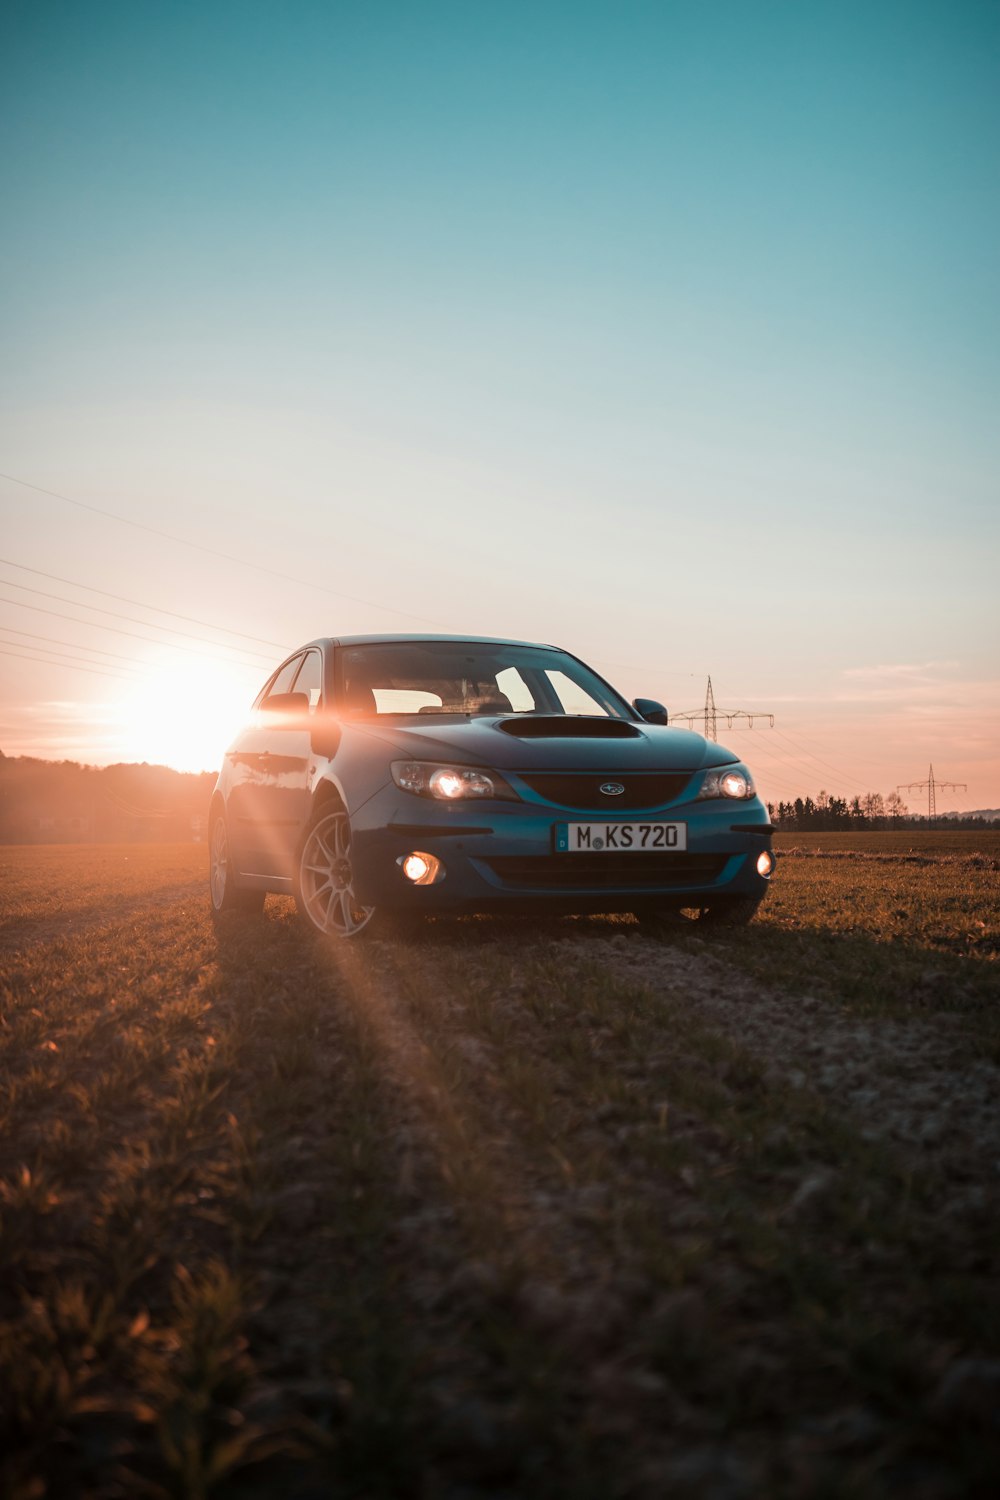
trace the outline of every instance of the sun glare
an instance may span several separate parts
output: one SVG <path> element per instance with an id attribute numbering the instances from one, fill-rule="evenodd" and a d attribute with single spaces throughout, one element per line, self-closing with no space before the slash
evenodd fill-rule
<path id="1" fill-rule="evenodd" d="M 180 665 L 167 660 L 150 663 L 145 679 L 121 698 L 117 704 L 123 757 L 130 761 L 145 761 L 191 772 L 219 769 L 224 751 L 247 716 L 247 712 L 259 685 L 236 666 L 229 668 L 214 661 L 193 661 Z"/>

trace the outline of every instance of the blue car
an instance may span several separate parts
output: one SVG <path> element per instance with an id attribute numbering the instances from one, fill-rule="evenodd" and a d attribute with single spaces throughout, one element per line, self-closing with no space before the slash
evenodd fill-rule
<path id="1" fill-rule="evenodd" d="M 689 730 L 668 727 L 666 709 L 650 699 L 629 703 L 581 660 L 553 646 L 484 638 L 373 635 L 313 640 L 275 670 L 254 703 L 251 720 L 229 748 L 212 799 L 210 817 L 210 890 L 213 912 L 261 910 L 267 891 L 292 894 L 311 929 L 343 939 L 377 931 L 401 916 L 524 911 L 535 913 L 633 912 L 642 917 L 685 917 L 734 924 L 750 922 L 767 891 L 773 865 L 772 830 L 748 769 L 729 750 Z"/>

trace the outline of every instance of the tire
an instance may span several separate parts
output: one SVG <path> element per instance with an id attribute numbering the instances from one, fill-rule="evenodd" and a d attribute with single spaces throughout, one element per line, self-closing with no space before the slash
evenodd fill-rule
<path id="1" fill-rule="evenodd" d="M 642 905 L 634 908 L 634 915 L 642 926 L 652 932 L 676 932 L 689 926 L 691 921 L 680 909 L 651 905 Z"/>
<path id="2" fill-rule="evenodd" d="M 710 906 L 678 908 L 657 908 L 644 907 L 636 910 L 635 914 L 643 925 L 655 932 L 678 934 L 696 924 L 709 924 L 713 926 L 746 926 L 752 921 L 761 904 L 761 899 L 732 897 L 723 899 Z"/>
<path id="3" fill-rule="evenodd" d="M 328 802 L 316 811 L 305 832 L 296 867 L 294 889 L 297 907 L 308 928 L 315 934 L 340 940 L 354 939 L 381 931 L 386 924 L 374 907 L 362 906 L 355 895 L 351 859 L 351 830 L 348 815 L 340 806 Z"/>
<path id="4" fill-rule="evenodd" d="M 762 903 L 762 899 L 746 897 L 741 899 L 735 897 L 702 909 L 699 920 L 713 925 L 740 927 L 748 925 L 754 918 Z"/>
<path id="5" fill-rule="evenodd" d="M 230 855 L 227 825 L 223 814 L 219 813 L 213 818 L 210 828 L 209 844 L 210 856 L 209 889 L 213 917 L 217 918 L 228 912 L 260 913 L 264 907 L 265 892 L 237 887 L 235 873 Z"/>

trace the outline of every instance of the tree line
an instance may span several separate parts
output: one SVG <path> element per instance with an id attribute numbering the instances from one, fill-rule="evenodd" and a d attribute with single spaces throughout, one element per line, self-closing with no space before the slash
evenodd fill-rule
<path id="1" fill-rule="evenodd" d="M 187 841 L 204 838 L 215 773 L 191 774 L 149 764 L 120 764 L 97 768 L 69 761 L 51 762 L 29 757 L 7 757 L 0 750 L 0 843 L 126 842 L 133 841 Z"/>
<path id="2" fill-rule="evenodd" d="M 885 794 L 870 792 L 849 799 L 833 796 L 822 790 L 815 796 L 798 797 L 791 801 L 767 802 L 771 823 L 782 832 L 857 830 L 925 829 L 929 826 L 966 829 L 987 828 L 993 826 L 987 819 L 979 815 L 969 817 L 943 816 L 930 819 L 925 815 L 911 813 L 897 790 Z"/>

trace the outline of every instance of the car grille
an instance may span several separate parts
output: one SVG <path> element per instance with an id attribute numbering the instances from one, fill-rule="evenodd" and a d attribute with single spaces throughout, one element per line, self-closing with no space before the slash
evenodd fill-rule
<path id="1" fill-rule="evenodd" d="M 619 854 L 575 854 L 534 857 L 498 856 L 485 862 L 502 883 L 510 888 L 544 890 L 582 891 L 658 889 L 707 885 L 719 878 L 727 857 L 715 855 L 623 853 Z"/>
<path id="2" fill-rule="evenodd" d="M 691 771 L 672 773 L 623 774 L 555 773 L 521 775 L 520 779 L 530 788 L 551 803 L 567 808 L 612 812 L 660 807 L 676 799 L 691 779 Z M 610 796 L 601 792 L 599 787 L 610 782 L 623 786 L 624 793 Z"/>

